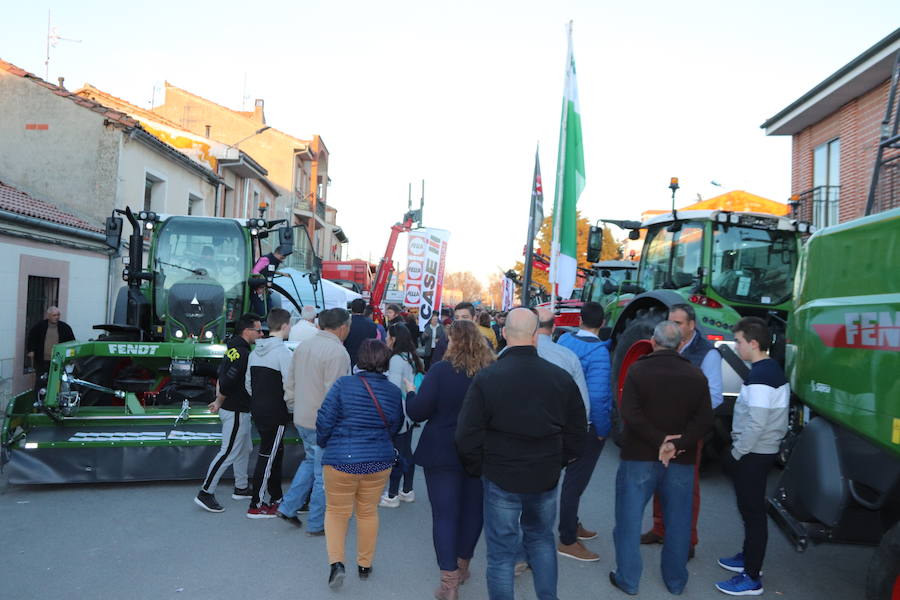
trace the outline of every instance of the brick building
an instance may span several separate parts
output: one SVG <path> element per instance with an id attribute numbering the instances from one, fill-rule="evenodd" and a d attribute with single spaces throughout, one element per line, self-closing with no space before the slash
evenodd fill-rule
<path id="1" fill-rule="evenodd" d="M 329 152 L 320 136 L 316 135 L 310 140 L 299 139 L 266 123 L 263 99 L 256 99 L 253 111 L 236 111 L 166 82 L 165 87 L 165 103 L 153 108 L 153 112 L 196 134 L 246 150 L 267 170 L 269 179 L 279 191 L 279 197 L 269 213 L 271 217 L 289 219 L 293 224 L 305 226 L 318 256 L 327 261 L 340 257 L 340 245 L 346 238 L 335 222 L 328 222 L 328 174 Z"/>
<path id="2" fill-rule="evenodd" d="M 897 29 L 762 124 L 767 135 L 791 135 L 792 139 L 791 195 L 795 197 L 797 213 L 800 218 L 822 227 L 864 216 L 880 135 L 880 126 L 886 110 L 891 76 L 895 58 L 900 50 L 900 29 Z M 900 204 L 900 163 L 882 172 L 880 211 Z"/>

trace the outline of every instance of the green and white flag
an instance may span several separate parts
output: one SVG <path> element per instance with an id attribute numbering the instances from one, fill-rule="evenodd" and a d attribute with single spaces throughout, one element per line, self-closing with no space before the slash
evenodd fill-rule
<path id="1" fill-rule="evenodd" d="M 572 41 L 572 22 L 567 25 L 568 49 L 558 153 L 557 173 L 553 217 L 553 231 L 551 255 L 550 281 L 555 287 L 554 295 L 566 299 L 570 297 L 575 283 L 577 268 L 577 228 L 576 205 L 585 184 L 585 173 L 580 108 Z"/>

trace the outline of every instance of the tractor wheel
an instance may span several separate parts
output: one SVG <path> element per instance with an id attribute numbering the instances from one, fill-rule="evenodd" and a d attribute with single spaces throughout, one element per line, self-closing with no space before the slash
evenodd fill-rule
<path id="1" fill-rule="evenodd" d="M 650 338 L 656 325 L 665 318 L 667 313 L 664 308 L 654 307 L 638 315 L 627 323 L 624 330 L 617 338 L 611 360 L 612 406 L 612 436 L 615 443 L 620 446 L 624 423 L 621 418 L 619 408 L 621 392 L 627 370 L 640 356 L 648 353 Z M 643 341 L 647 343 L 638 344 Z"/>
<path id="2" fill-rule="evenodd" d="M 900 600 L 900 522 L 885 533 L 869 564 L 866 586 L 866 600 Z"/>

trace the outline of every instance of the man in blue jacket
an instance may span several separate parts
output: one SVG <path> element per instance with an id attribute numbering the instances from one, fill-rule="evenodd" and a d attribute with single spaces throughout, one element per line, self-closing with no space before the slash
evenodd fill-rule
<path id="1" fill-rule="evenodd" d="M 581 457 L 567 466 L 560 497 L 559 538 L 558 554 L 583 561 L 597 560 L 596 554 L 586 549 L 580 540 L 594 539 L 598 533 L 584 529 L 578 518 L 578 509 L 581 496 L 588 485 L 611 428 L 610 340 L 600 340 L 599 333 L 605 321 L 604 309 L 598 302 L 586 302 L 581 311 L 581 327 L 576 333 L 566 333 L 557 341 L 560 345 L 573 351 L 580 361 L 587 387 L 589 399 L 588 430 Z"/>

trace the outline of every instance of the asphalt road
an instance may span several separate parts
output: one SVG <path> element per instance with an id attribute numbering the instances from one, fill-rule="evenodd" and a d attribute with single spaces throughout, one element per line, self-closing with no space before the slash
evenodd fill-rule
<path id="1" fill-rule="evenodd" d="M 280 519 L 252 520 L 245 518 L 246 503 L 231 500 L 228 482 L 220 488 L 219 501 L 228 509 L 222 514 L 205 513 L 191 502 L 198 485 L 191 482 L 27 487 L 0 483 L 0 597 L 12 599 L 90 598 L 95 599 L 195 599 L 268 598 L 327 599 L 333 598 L 390 599 L 429 599 L 439 576 L 432 548 L 430 512 L 423 478 L 418 474 L 416 483 L 417 501 L 394 509 L 381 509 L 381 528 L 372 577 L 366 582 L 356 579 L 353 559 L 354 537 L 352 525 L 348 546 L 348 577 L 342 589 L 334 593 L 326 587 L 328 570 L 324 538 L 311 538 Z M 840 546 L 815 546 L 803 554 L 797 554 L 772 522 L 764 582 L 767 596 L 795 599 L 861 599 L 871 548 Z M 587 527 L 599 530 L 600 538 L 585 543 L 601 555 L 601 561 L 587 564 L 560 557 L 559 599 L 627 598 L 609 585 L 607 574 L 613 565 L 614 477 L 619 454 L 614 446 L 607 446 L 582 502 L 581 518 Z M 729 483 L 716 471 L 703 475 L 699 541 L 696 558 L 689 563 L 690 578 L 683 599 L 725 598 L 712 585 L 729 575 L 715 564 L 716 558 L 740 550 L 741 528 Z M 660 546 L 643 547 L 645 567 L 640 590 L 641 599 L 669 598 L 658 571 Z M 473 564 L 473 578 L 460 590 L 465 600 L 486 599 L 484 545 L 481 540 Z M 517 598 L 534 599 L 529 573 L 517 581 Z"/>

